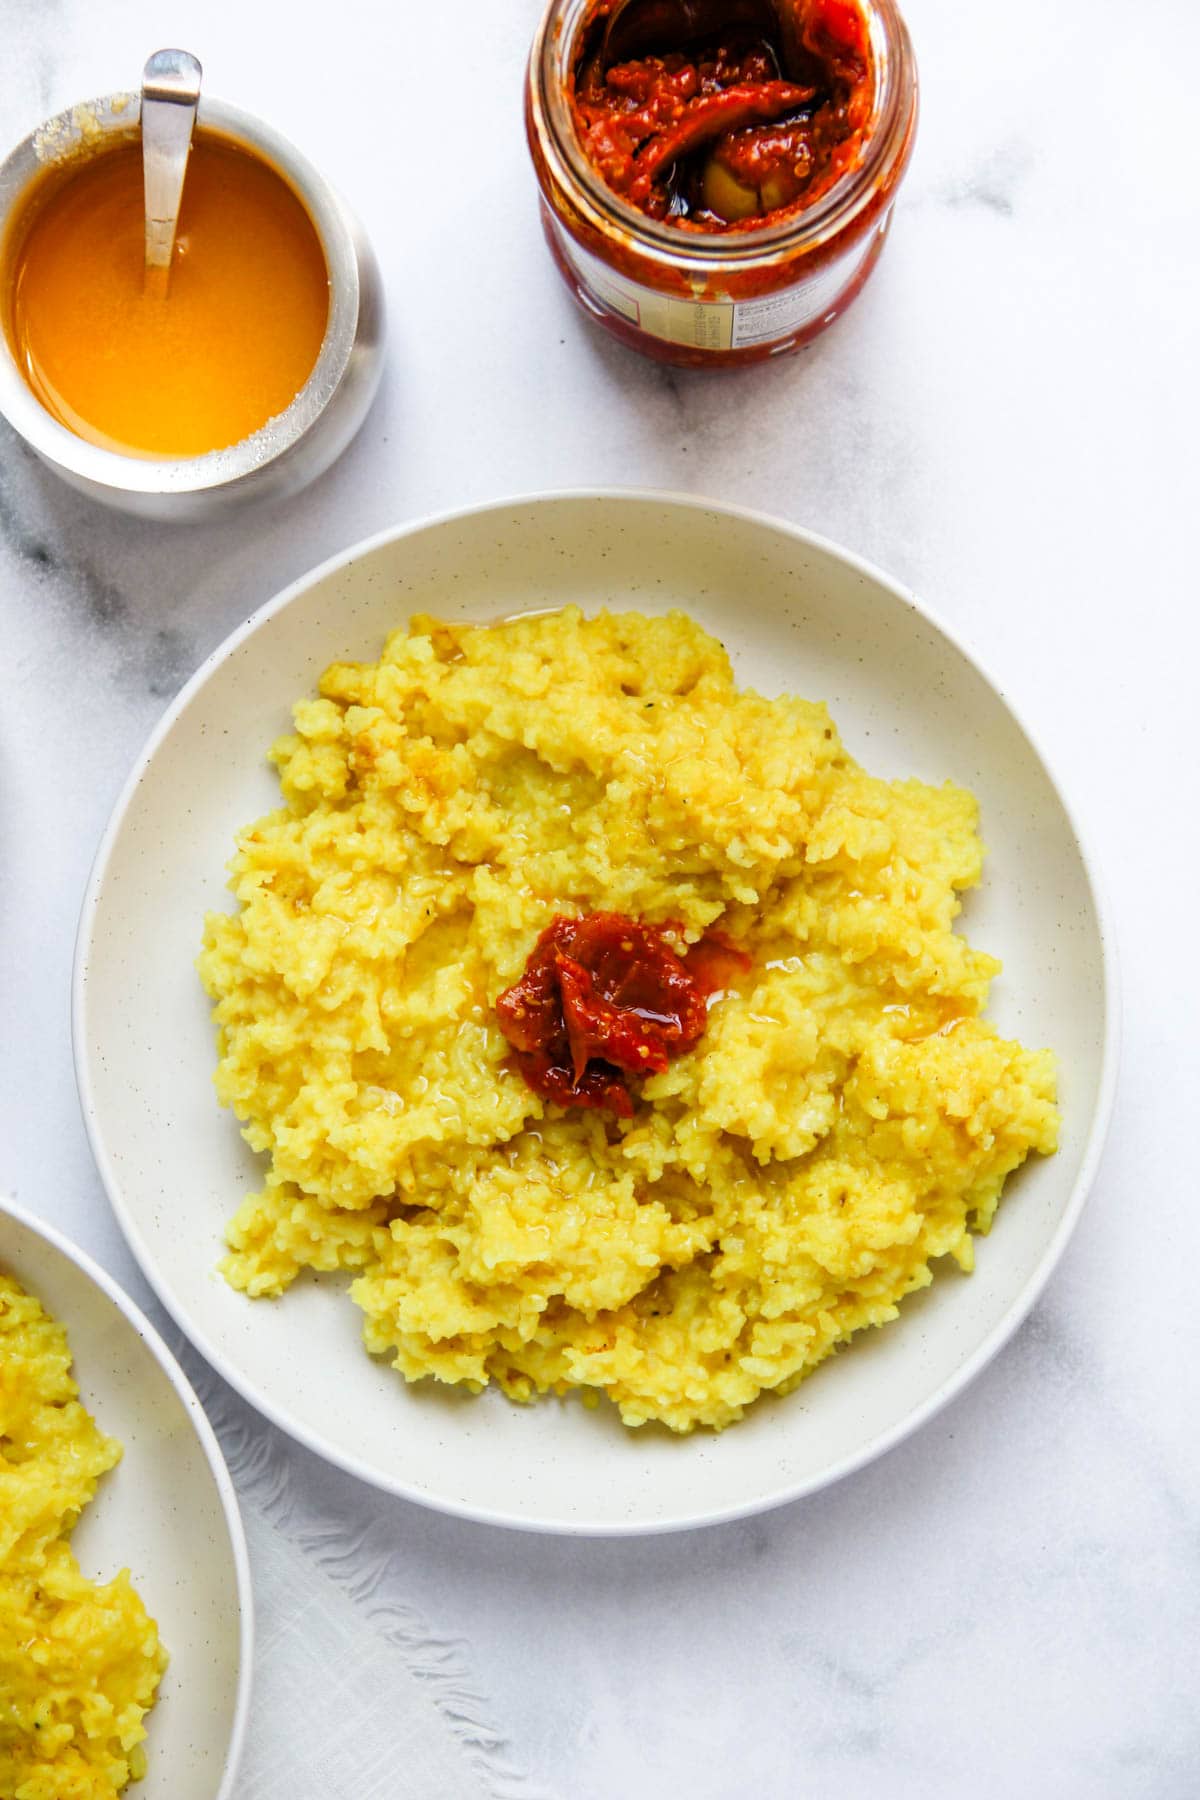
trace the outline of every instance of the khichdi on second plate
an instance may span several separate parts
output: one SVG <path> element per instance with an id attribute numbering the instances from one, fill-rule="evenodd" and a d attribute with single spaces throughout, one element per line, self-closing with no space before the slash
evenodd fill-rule
<path id="1" fill-rule="evenodd" d="M 27 1379 L 4 1394 L 21 1418 L 26 1455 L 5 1470 L 4 1493 L 28 1526 L 0 1580 L 9 1575 L 11 1612 L 0 1625 L 0 1641 L 22 1616 L 30 1579 L 47 1641 L 42 1676 L 25 1685 L 40 1709 L 32 1734 L 22 1719 L 22 1655 L 7 1667 L 0 1749 L 0 1792 L 12 1794 L 4 1773 L 12 1769 L 21 1792 L 110 1792 L 120 1738 L 135 1716 L 127 1705 L 156 1644 L 145 1636 L 143 1606 L 154 1621 L 167 1660 L 155 1702 L 142 1720 L 147 1739 L 132 1752 L 146 1772 L 123 1791 L 142 1800 L 233 1800 L 249 1708 L 253 1634 L 249 1563 L 234 1489 L 211 1427 L 182 1371 L 148 1321 L 107 1275 L 47 1225 L 0 1198 L 0 1266 L 8 1319 L 4 1347 Z M 61 1368 L 61 1329 L 80 1401 L 94 1425 L 70 1404 Z M 50 1526 L 66 1498 L 65 1534 L 80 1571 L 76 1577 Z M 81 1481 L 86 1494 L 97 1466 L 107 1467 L 73 1526 Z M 46 1592 L 52 1592 L 60 1612 L 47 1621 Z M 53 1750 L 35 1733 L 52 1725 Z M 127 1568 L 133 1593 L 117 1577 Z"/>
<path id="2" fill-rule="evenodd" d="M 150 1281 L 198 1346 L 253 1403 L 317 1452 L 388 1490 L 467 1516 L 536 1529 L 627 1532 L 674 1528 L 739 1515 L 812 1491 L 897 1441 L 960 1388 L 1010 1334 L 1036 1297 L 1074 1222 L 1096 1164 L 1111 1097 L 1114 1030 L 1110 954 L 1096 890 L 1068 810 L 1022 726 L 974 663 L 901 589 L 851 556 L 785 524 L 687 499 L 590 493 L 505 502 L 407 528 L 351 552 L 300 582 L 231 636 L 169 709 L 114 812 L 85 903 L 76 973 L 76 1064 L 92 1143 L 117 1213 Z M 345 1298 L 346 1275 L 301 1274 L 280 1298 L 250 1301 L 216 1274 L 228 1219 L 266 1173 L 213 1096 L 214 1032 L 195 966 L 204 913 L 229 911 L 225 871 L 238 830 L 279 804 L 278 778 L 264 754 L 330 663 L 375 663 L 387 635 L 424 613 L 457 627 L 576 606 L 657 616 L 677 607 L 727 647 L 738 686 L 826 703 L 848 755 L 876 776 L 954 783 L 977 796 L 988 855 L 982 884 L 967 894 L 962 923 L 971 944 L 1002 959 L 987 1015 L 1003 1037 L 1056 1051 L 1062 1123 L 1057 1154 L 1033 1157 L 1012 1179 L 969 1278 L 943 1255 L 933 1287 L 904 1301 L 897 1322 L 859 1335 L 783 1398 L 767 1394 L 725 1431 L 673 1436 L 654 1423 L 631 1432 L 608 1405 L 592 1411 L 567 1398 L 516 1406 L 493 1387 L 480 1396 L 427 1381 L 413 1386 L 361 1348 L 362 1316 Z M 1044 1067 L 1014 1063 L 1028 1143 L 1045 1149 L 1053 1139 Z M 238 984 L 229 940 L 207 964 L 209 985 Z M 401 1333 L 403 1356 L 439 1360 L 434 1335 Z M 806 1145 L 779 1119 L 777 1154 L 798 1167 Z M 378 1299 L 396 1273 L 374 1263 L 357 1293 Z M 720 1419 L 728 1379 L 691 1410 Z M 692 654 L 683 638 L 651 636 L 660 655 Z M 277 1263 L 241 1261 L 247 1284 Z M 529 1361 L 517 1361 L 507 1385 L 520 1393 Z M 953 1247 L 949 1219 L 932 1247 Z M 711 1057 L 721 1054 L 722 1026 L 713 1024 Z M 310 778 L 306 748 L 291 773 Z M 686 1235 L 686 1202 L 670 1228 Z"/>

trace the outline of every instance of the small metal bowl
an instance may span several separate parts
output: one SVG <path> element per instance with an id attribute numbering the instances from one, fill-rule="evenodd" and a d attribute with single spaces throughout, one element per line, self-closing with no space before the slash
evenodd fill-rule
<path id="1" fill-rule="evenodd" d="M 215 518 L 248 501 L 292 495 L 329 467 L 361 426 L 378 386 L 382 364 L 385 312 L 379 267 L 363 231 L 327 182 L 289 142 L 263 122 L 233 106 L 201 96 L 196 126 L 258 154 L 284 177 L 306 207 L 322 244 L 330 281 L 330 313 L 324 339 L 310 376 L 289 406 L 240 443 L 199 456 L 175 459 L 128 456 L 99 446 L 74 434 L 43 407 L 23 378 L 5 333 L 0 331 L 0 412 L 45 463 L 76 489 L 118 509 L 160 521 L 201 521 Z M 52 118 L 27 137 L 0 166 L 0 246 L 21 214 L 32 189 L 55 163 L 94 153 L 107 140 L 136 135 L 141 98 L 135 93 L 122 93 L 85 103 Z"/>

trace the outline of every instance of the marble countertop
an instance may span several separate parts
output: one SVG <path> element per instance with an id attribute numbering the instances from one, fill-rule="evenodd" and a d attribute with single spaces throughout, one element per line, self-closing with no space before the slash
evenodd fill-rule
<path id="1" fill-rule="evenodd" d="M 221 0 L 1 1 L 0 136 L 7 144 L 59 106 L 136 81 L 144 56 L 166 39 L 199 52 L 211 91 L 271 118 L 338 182 L 375 239 L 392 307 L 390 357 L 379 402 L 341 464 L 296 501 L 207 528 L 132 523 L 75 497 L 0 429 L 0 957 L 4 1013 L 0 1186 L 86 1247 L 161 1321 L 108 1210 L 79 1119 L 70 1059 L 68 999 L 73 930 L 88 864 L 124 774 L 164 704 L 235 623 L 306 568 L 376 529 L 455 504 L 556 485 L 657 485 L 753 504 L 815 528 L 892 570 L 964 633 L 1036 729 L 1098 847 L 1119 931 L 1125 997 L 1124 1068 L 1108 1152 L 1083 1222 L 1044 1298 L 1012 1344 L 955 1405 L 874 1466 L 813 1499 L 748 1522 L 677 1537 L 621 1542 L 546 1540 L 476 1527 L 383 1498 L 256 1425 L 275 1478 L 364 1547 L 387 1533 L 389 1582 L 439 1645 L 455 1640 L 487 1792 L 584 1800 L 686 1794 L 693 1800 L 1052 1796 L 1175 1799 L 1200 1792 L 1200 1721 L 1195 1703 L 1200 1377 L 1191 1277 L 1200 1248 L 1194 1153 L 1200 975 L 1191 937 L 1200 887 L 1195 519 L 1199 252 L 1194 225 L 1194 92 L 1200 17 L 1191 0 L 1149 0 L 1134 19 L 1083 0 L 976 5 L 907 0 L 924 85 L 921 135 L 886 257 L 848 316 L 803 356 L 731 376 L 678 374 L 628 355 L 578 317 L 542 250 L 520 122 L 521 83 L 535 0 L 429 8 L 278 8 Z M 433 180 L 411 147 L 441 125 L 428 63 L 459 71 L 463 130 Z M 395 1794 L 444 1800 L 406 1782 L 399 1742 Z M 254 1731 L 278 1728 L 261 1693 Z"/>

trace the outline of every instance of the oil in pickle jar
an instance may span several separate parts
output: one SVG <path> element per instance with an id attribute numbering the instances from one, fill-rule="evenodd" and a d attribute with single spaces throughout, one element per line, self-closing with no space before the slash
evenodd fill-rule
<path id="1" fill-rule="evenodd" d="M 862 288 L 883 249 L 897 190 L 911 155 L 917 119 L 917 76 L 911 42 L 894 0 L 733 0 L 703 41 L 671 43 L 671 22 L 704 15 L 705 7 L 672 0 L 653 8 L 640 0 L 642 44 L 620 43 L 620 22 L 607 31 L 615 0 L 550 0 L 532 47 L 526 90 L 526 131 L 539 187 L 544 234 L 560 274 L 584 311 L 624 344 L 657 360 L 692 367 L 733 367 L 800 349 L 836 320 Z M 779 20 L 779 39 L 771 43 L 763 19 Z"/>

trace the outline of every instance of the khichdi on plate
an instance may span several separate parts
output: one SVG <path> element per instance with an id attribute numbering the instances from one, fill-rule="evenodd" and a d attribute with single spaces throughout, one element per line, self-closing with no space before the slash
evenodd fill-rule
<path id="1" fill-rule="evenodd" d="M 634 1532 L 704 1524 L 801 1496 L 879 1454 L 956 1393 L 1011 1333 L 1040 1291 L 1077 1216 L 1100 1150 L 1112 1084 L 1113 980 L 1104 916 L 1065 802 L 1021 725 L 966 652 L 879 572 L 801 530 L 756 515 L 659 496 L 574 494 L 502 503 L 397 531 L 326 564 L 234 632 L 171 706 L 116 807 L 83 911 L 74 1019 L 81 1096 L 100 1170 L 133 1250 L 165 1304 L 214 1365 L 255 1405 L 322 1456 L 391 1491 L 455 1513 L 532 1529 Z M 312 870 L 302 893 L 279 871 L 353 826 L 408 872 L 388 889 L 391 921 L 420 943 L 388 1001 L 393 1035 L 357 1022 L 352 1130 L 343 1110 L 301 1105 L 315 1082 L 328 1097 L 343 1070 L 329 996 L 373 955 L 360 859 L 336 865 L 337 917 L 311 924 Z M 867 1279 L 854 1256 L 880 1227 L 880 1181 L 864 1196 L 844 1157 L 838 1205 L 856 1209 L 861 1236 L 850 1257 L 808 1228 L 762 1235 L 762 1189 L 803 1219 L 831 1203 L 821 1158 L 837 1114 L 858 1115 L 882 1145 L 878 1120 L 902 1114 L 883 1185 L 924 1170 L 925 1193 Z M 807 1084 L 756 1108 L 744 1076 L 791 1002 L 789 948 L 778 935 L 840 893 L 830 977 L 814 983 L 845 1072 L 834 1092 L 821 1089 L 813 1054 Z M 845 854 L 871 859 L 872 832 L 925 846 L 935 955 L 911 993 L 913 958 L 892 926 L 863 938 L 861 887 Z M 668 936 L 636 941 L 677 985 L 690 974 L 707 999 L 671 1018 L 643 1005 L 639 1038 L 613 1036 L 617 987 L 604 919 L 630 917 Z M 497 1143 L 479 1150 L 475 1127 L 421 1124 L 401 1037 L 433 1074 L 469 1044 L 496 1100 Z M 764 1251 L 808 1294 L 807 1311 L 765 1310 L 734 1277 L 745 1269 L 736 1193 L 753 1191 Z M 335 959 L 321 997 L 286 973 L 286 1007 L 263 1019 L 263 962 L 276 956 L 281 904 L 304 960 L 320 938 Z M 569 906 L 601 922 L 583 932 L 570 922 L 521 976 L 554 911 L 555 809 L 573 821 Z M 579 1201 L 591 1164 L 614 1197 L 593 1253 L 555 1209 Z M 202 969 L 222 1022 L 222 1091 L 270 1168 L 217 1108 L 213 1027 L 194 967 L 205 913 L 213 914 Z M 554 1019 L 541 1038 L 509 1004 L 504 1038 L 491 1011 L 498 991 L 541 998 Z M 869 965 L 890 932 L 909 971 L 880 1006 Z M 921 1082 L 958 1083 L 947 1111 L 974 1119 L 968 1135 L 920 1111 Z M 522 1231 L 553 1247 L 514 1284 L 508 1260 Z M 826 1289 L 794 1280 L 802 1253 L 827 1266 Z M 1009 1181 L 987 1237 L 965 1229 L 971 1205 L 985 1223 L 1006 1171 Z M 638 768 L 669 759 L 673 773 L 639 798 Z M 617 1401 L 587 1408 L 552 1395 L 576 1384 Z M 224 883 L 237 834 L 241 907 L 233 916 Z M 483 1105 L 476 1071 L 461 1082 L 461 1119 Z M 527 880 L 503 857 L 519 818 Z M 568 788 L 591 743 L 601 780 Z M 290 815 L 244 833 L 279 804 L 278 755 Z M 228 1282 L 215 1274 L 239 1212 Z M 988 851 L 980 883 L 972 793 Z M 813 1000 L 816 940 L 810 936 L 803 979 Z M 960 937 L 943 924 L 966 887 Z M 647 624 L 593 622 L 599 612 L 645 616 Z M 469 955 L 454 919 L 473 907 Z M 962 1195 L 947 1186 L 949 1164 L 963 1162 Z M 461 798 L 464 740 L 476 760 Z M 739 1341 L 740 1309 L 761 1309 Z"/>

